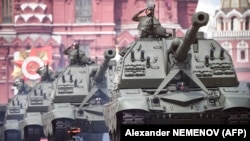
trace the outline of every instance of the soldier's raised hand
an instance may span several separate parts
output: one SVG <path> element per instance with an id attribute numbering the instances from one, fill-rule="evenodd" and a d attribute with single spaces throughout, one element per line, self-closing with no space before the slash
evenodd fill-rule
<path id="1" fill-rule="evenodd" d="M 145 11 L 147 9 L 143 9 L 138 12 L 141 13 Z"/>

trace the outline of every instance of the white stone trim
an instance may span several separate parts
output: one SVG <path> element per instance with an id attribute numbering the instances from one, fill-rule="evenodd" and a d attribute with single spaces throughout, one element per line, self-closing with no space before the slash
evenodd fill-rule
<path id="1" fill-rule="evenodd" d="M 231 43 L 227 41 L 223 42 L 222 41 L 221 45 L 228 53 L 231 57 L 232 56 L 232 52 L 233 46 L 232 48 L 232 43 Z"/>
<path id="2" fill-rule="evenodd" d="M 16 35 L 16 31 L 1 31 L 0 29 L 0 36 L 3 35 Z"/>
<path id="3" fill-rule="evenodd" d="M 249 47 L 246 41 L 245 43 L 242 39 L 237 45 L 236 47 L 237 51 L 237 62 L 240 63 L 248 63 L 249 61 L 249 56 L 248 51 L 249 53 Z M 241 59 L 241 51 L 244 50 L 245 52 L 245 59 Z"/>
<path id="4" fill-rule="evenodd" d="M 227 12 L 226 18 L 230 18 L 229 19 L 234 16 L 238 17 L 236 18 L 242 17 L 242 14 L 238 11 L 234 9 L 233 10 L 228 13 Z"/>
<path id="5" fill-rule="evenodd" d="M 77 27 L 78 26 L 115 26 L 115 23 L 55 23 L 52 25 L 56 27 L 57 26 L 73 26 Z"/>
<path id="6" fill-rule="evenodd" d="M 84 32 L 53 32 L 53 34 L 60 35 L 91 35 L 100 34 L 104 34 L 108 35 L 111 34 L 115 35 L 117 33 L 114 31 L 103 31 L 97 32 L 99 31 L 95 32 L 96 31 L 90 32 L 86 32 L 82 31 Z"/>
<path id="7" fill-rule="evenodd" d="M 242 14 L 242 18 L 244 18 L 244 19 L 248 16 L 250 15 L 250 9 L 249 9 Z"/>
<path id="8" fill-rule="evenodd" d="M 44 27 L 42 26 L 48 27 L 52 27 L 53 25 L 52 24 L 48 24 L 44 23 L 43 24 L 37 23 L 25 23 L 23 24 L 16 24 L 15 27 L 29 26 L 39 26 Z"/>
<path id="9" fill-rule="evenodd" d="M 44 11 L 46 8 L 48 6 L 42 3 L 24 3 L 22 4 L 21 5 L 21 10 L 23 11 L 24 10 L 28 7 L 29 7 L 33 10 L 37 8 L 37 7 L 41 7 Z"/>
<path id="10" fill-rule="evenodd" d="M 23 18 L 26 23 L 30 18 L 34 16 L 35 17 L 36 17 L 41 23 L 43 19 L 47 17 L 50 21 L 51 23 L 52 21 L 52 15 L 50 14 L 45 15 L 47 14 L 19 14 L 21 15 L 16 15 L 15 18 L 15 24 L 19 18 Z"/>
<path id="11" fill-rule="evenodd" d="M 250 31 L 248 30 L 244 30 L 242 31 L 213 31 L 212 33 L 213 37 L 218 38 L 223 38 L 221 37 L 230 38 L 236 38 L 234 37 L 239 38 L 244 38 L 242 37 L 249 38 L 250 36 Z"/>
<path id="12" fill-rule="evenodd" d="M 221 17 L 223 17 L 223 20 L 226 16 L 225 13 L 221 10 L 220 10 L 214 15 L 216 16 L 214 16 L 216 20 L 220 18 Z"/>

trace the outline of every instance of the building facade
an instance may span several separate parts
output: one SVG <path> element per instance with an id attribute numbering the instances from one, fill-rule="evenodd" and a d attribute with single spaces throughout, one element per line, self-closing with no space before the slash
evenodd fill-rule
<path id="1" fill-rule="evenodd" d="M 217 10 L 214 16 L 215 21 L 215 29 L 212 33 L 212 37 L 220 43 L 224 48 L 232 57 L 237 73 L 238 79 L 241 81 L 249 81 L 250 79 L 250 49 L 249 51 L 250 43 L 250 1 L 248 0 L 221 0 L 221 9 Z"/>
<path id="2" fill-rule="evenodd" d="M 155 16 L 159 19 L 163 26 L 170 30 L 175 29 L 178 36 L 183 34 L 183 30 L 187 29 L 190 25 L 190 20 L 195 11 L 198 0 L 111 0 L 1 0 L 0 3 L 0 66 L 0 103 L 7 103 L 8 99 L 12 97 L 14 93 L 14 89 L 12 85 L 15 79 L 23 79 L 24 77 L 28 84 L 33 84 L 40 80 L 34 73 L 36 68 L 47 62 L 54 71 L 60 71 L 68 64 L 68 57 L 63 55 L 62 51 L 74 42 L 79 42 L 81 50 L 84 50 L 89 57 L 98 61 L 102 61 L 103 51 L 108 48 L 118 48 L 126 47 L 129 43 L 133 41 L 138 37 L 137 26 L 138 23 L 132 21 L 132 16 L 140 10 L 145 8 L 148 3 L 155 3 Z"/>

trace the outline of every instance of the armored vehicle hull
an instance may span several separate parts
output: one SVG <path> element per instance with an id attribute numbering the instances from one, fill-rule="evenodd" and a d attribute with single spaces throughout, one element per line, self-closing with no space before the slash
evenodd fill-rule
<path id="1" fill-rule="evenodd" d="M 50 71 L 47 65 L 38 69 L 37 72 L 41 77 L 41 81 L 33 86 L 32 88 L 27 85 L 23 80 L 16 80 L 13 85 L 17 87 L 18 92 L 10 101 L 7 106 L 7 110 L 4 116 L 4 126 L 0 128 L 2 133 L 1 140 L 8 141 L 24 141 L 22 140 L 29 141 L 40 141 L 41 138 L 45 138 L 44 128 L 43 127 L 42 114 L 49 111 L 51 105 L 51 101 L 50 97 L 53 87 L 52 83 L 54 79 L 51 69 Z"/>
<path id="2" fill-rule="evenodd" d="M 7 105 L 4 105 L 0 104 L 0 139 L 4 138 L 3 137 L 3 128 L 5 120 L 5 116 L 7 108 Z"/>
<path id="3" fill-rule="evenodd" d="M 43 125 L 42 114 L 48 112 L 51 108 L 52 102 L 51 95 L 53 88 L 53 82 L 55 78 L 54 74 L 53 74 L 52 70 L 49 69 L 49 65 L 48 64 L 46 65 L 41 67 L 36 70 L 36 71 L 40 76 L 41 77 L 39 82 L 33 86 L 27 97 L 27 104 L 24 119 L 20 121 L 20 127 L 22 130 L 22 138 L 26 141 L 40 141 L 41 138 L 46 138 Z"/>
<path id="4" fill-rule="evenodd" d="M 8 104 L 6 113 L 4 121 L 4 126 L 0 128 L 2 128 L 3 135 L 3 139 L 1 140 L 7 141 L 11 141 L 15 140 L 18 141 L 22 141 L 22 129 L 20 125 L 20 121 L 24 119 L 25 113 L 26 113 L 25 110 L 27 99 L 27 94 L 17 94 L 19 95 L 15 95 Z"/>
<path id="5" fill-rule="evenodd" d="M 10 99 L 7 105 L 3 107 L 1 105 L 0 113 L 1 119 L 3 126 L 0 126 L 0 138 L 1 136 L 0 140 L 7 141 L 13 141 L 13 140 L 17 141 L 21 141 L 23 140 L 21 124 L 20 121 L 22 121 L 24 119 L 26 111 L 27 103 L 27 99 L 29 91 L 30 93 L 31 88 L 25 83 L 23 79 L 17 79 L 13 84 L 13 86 L 17 87 L 18 91 L 16 95 L 14 95 L 12 99 Z M 2 111 L 6 110 L 6 113 Z M 5 113 L 5 115 L 1 115 L 4 113 Z"/>
<path id="6" fill-rule="evenodd" d="M 102 134 L 108 131 L 104 121 L 103 113 L 102 112 L 103 104 L 109 101 L 110 95 L 107 94 L 107 72 L 109 72 L 110 66 L 110 59 L 114 58 L 115 54 L 115 50 L 109 49 L 104 52 L 105 59 L 102 64 L 96 64 L 88 63 L 89 60 L 84 56 L 85 59 L 74 59 L 70 61 L 70 65 L 65 68 L 54 82 L 54 89 L 52 93 L 53 104 L 51 110 L 48 112 L 43 114 L 44 127 L 46 136 L 48 136 L 50 141 L 64 141 L 72 139 L 76 133 L 78 138 L 84 138 L 88 136 L 87 134 Z M 84 57 L 79 55 L 75 54 L 76 57 Z M 81 52 L 73 50 L 73 53 Z M 79 49 L 78 47 L 75 48 Z"/>
<path id="7" fill-rule="evenodd" d="M 22 129 L 20 129 L 19 125 L 19 121 L 17 120 L 6 120 L 6 122 L 4 126 L 4 141 L 14 141 L 12 140 L 18 141 L 22 141 Z"/>
<path id="8" fill-rule="evenodd" d="M 120 141 L 120 127 L 124 124 L 217 124 L 245 124 L 250 123 L 250 106 L 249 102 L 250 98 L 249 86 L 245 88 L 244 94 L 240 87 L 231 57 L 214 39 L 205 39 L 198 30 L 202 26 L 206 25 L 208 21 L 208 14 L 203 12 L 199 12 L 193 15 L 192 20 L 193 26 L 189 29 L 184 37 L 176 38 L 177 37 L 161 38 L 141 38 L 131 44 L 126 52 L 117 65 L 115 75 L 116 80 L 114 83 L 116 87 L 111 91 L 112 97 L 110 102 L 104 105 L 104 116 L 107 127 L 108 126 L 111 141 Z"/>

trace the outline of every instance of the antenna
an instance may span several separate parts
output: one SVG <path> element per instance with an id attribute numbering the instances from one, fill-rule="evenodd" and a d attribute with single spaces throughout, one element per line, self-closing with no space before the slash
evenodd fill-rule
<path id="1" fill-rule="evenodd" d="M 83 49 L 86 55 L 85 41 L 85 35 L 82 37 L 84 38 L 83 41 Z"/>
<path id="2" fill-rule="evenodd" d="M 79 65 L 80 63 L 80 40 L 78 40 L 78 42 L 75 46 L 75 47 L 77 50 L 77 61 Z"/>
<path id="3" fill-rule="evenodd" d="M 159 0 L 158 1 L 158 18 L 160 21 L 160 17 L 159 13 L 160 9 L 159 8 Z"/>
<path id="4" fill-rule="evenodd" d="M 154 16 L 155 8 L 155 4 L 153 4 L 153 7 L 151 17 L 151 24 L 150 29 L 151 31 L 149 32 L 153 32 L 154 28 Z M 154 34 L 153 36 L 155 36 Z"/>
<path id="5" fill-rule="evenodd" d="M 46 69 L 46 78 L 49 79 L 49 63 L 48 63 L 45 65 Z"/>

